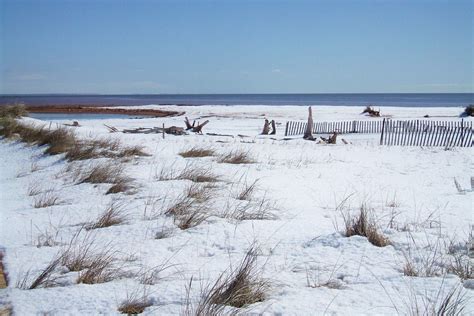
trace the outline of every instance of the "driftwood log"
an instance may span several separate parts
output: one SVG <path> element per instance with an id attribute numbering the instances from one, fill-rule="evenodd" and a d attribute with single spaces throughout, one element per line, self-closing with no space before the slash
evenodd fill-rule
<path id="1" fill-rule="evenodd" d="M 119 131 L 116 127 L 105 125 L 107 124 L 103 124 L 109 131 L 110 133 L 119 132 Z"/>
<path id="2" fill-rule="evenodd" d="M 200 125 L 198 121 L 197 126 L 195 125 L 196 123 L 195 119 L 192 124 L 190 122 L 188 118 L 189 117 L 185 117 L 185 121 L 184 121 L 186 126 L 186 130 L 192 130 L 192 132 L 200 134 L 202 134 L 202 129 L 205 125 L 209 123 L 209 120 L 203 121 L 205 122 L 201 123 Z"/>
<path id="3" fill-rule="evenodd" d="M 121 132 L 126 133 L 140 133 L 144 134 L 163 133 L 175 135 L 185 135 L 187 134 L 183 127 L 170 126 L 172 127 L 163 128 L 159 127 L 147 128 L 125 129 Z"/>
<path id="4" fill-rule="evenodd" d="M 268 135 L 270 130 L 270 121 L 269 123 L 268 119 L 265 119 L 263 130 L 262 129 L 261 135 Z"/>
<path id="5" fill-rule="evenodd" d="M 336 144 L 337 137 L 338 133 L 336 132 L 335 132 L 328 138 L 321 137 L 322 140 L 327 144 Z"/>
<path id="6" fill-rule="evenodd" d="M 195 127 L 195 121 L 193 121 L 192 125 L 189 121 L 188 117 L 185 117 L 185 121 L 184 121 L 186 125 L 186 130 L 189 130 Z"/>
<path id="7" fill-rule="evenodd" d="M 380 117 L 380 111 L 378 111 L 374 110 L 371 106 L 367 106 L 363 111 L 361 114 L 363 114 L 367 113 L 369 116 L 374 117 Z"/>
<path id="8" fill-rule="evenodd" d="M 202 134 L 202 129 L 205 125 L 209 123 L 209 120 L 207 120 L 202 123 L 200 125 L 198 121 L 198 125 L 192 128 L 192 131 L 195 133 Z"/>
<path id="9" fill-rule="evenodd" d="M 275 135 L 276 133 L 276 124 L 274 120 L 271 121 L 271 125 L 272 131 L 271 130 L 270 135 Z"/>
<path id="10" fill-rule="evenodd" d="M 303 138 L 306 140 L 315 140 L 315 139 L 312 134 L 313 126 L 312 111 L 311 107 L 312 106 L 308 107 L 308 120 L 307 125 Z"/>

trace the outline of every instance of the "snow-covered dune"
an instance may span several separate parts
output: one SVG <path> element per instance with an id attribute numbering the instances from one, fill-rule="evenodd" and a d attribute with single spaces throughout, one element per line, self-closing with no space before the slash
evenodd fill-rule
<path id="1" fill-rule="evenodd" d="M 149 156 L 87 159 L 68 162 L 63 155 L 44 155 L 45 147 L 31 146 L 12 139 L 0 140 L 0 244 L 5 254 L 3 261 L 10 285 L 0 292 L 0 303 L 12 307 L 16 315 L 47 313 L 60 315 L 115 314 L 127 297 L 146 301 L 145 313 L 164 315 L 182 314 L 197 304 L 206 288 L 213 284 L 223 272 L 234 271 L 252 246 L 256 255 L 255 274 L 266 282 L 264 300 L 242 308 L 242 312 L 273 315 L 366 314 L 408 314 L 415 309 L 438 308 L 449 292 L 455 289 L 464 297 L 467 315 L 474 312 L 473 258 L 469 258 L 467 249 L 474 222 L 472 179 L 473 175 L 472 148 L 412 147 L 379 146 L 377 134 L 340 135 L 336 145 L 324 145 L 298 138 L 283 140 L 286 120 L 306 120 L 307 108 L 296 106 L 210 106 L 186 107 L 149 105 L 142 107 L 184 111 L 190 120 L 211 121 L 204 128 L 204 135 L 189 134 L 184 136 L 111 133 L 104 124 L 119 129 L 143 127 L 184 126 L 184 117 L 131 119 L 83 120 L 73 131 L 82 140 L 104 138 L 119 139 L 122 146 L 141 146 Z M 90 266 L 74 271 L 65 264 L 65 250 L 83 252 L 88 246 L 90 258 L 105 252 L 113 259 L 102 282 L 77 283 Z M 77 174 L 106 161 L 122 167 L 131 188 L 123 193 L 105 194 L 112 184 L 79 182 Z M 387 239 L 388 246 L 377 247 L 362 236 L 345 237 L 345 219 L 357 216 L 361 209 L 365 210 L 379 233 Z M 404 108 L 386 107 L 380 109 L 383 116 L 399 119 L 422 119 L 425 114 L 440 120 L 459 120 L 460 108 Z M 313 107 L 314 121 L 374 120 L 360 115 L 360 107 Z M 168 210 L 182 201 L 191 203 L 187 208 L 204 216 L 201 222 L 190 228 L 182 226 L 183 215 Z M 98 217 L 111 206 L 121 210 L 123 221 L 108 227 L 91 229 Z M 54 258 L 60 258 L 48 281 L 33 289 L 26 289 Z M 183 176 L 183 170 L 199 170 L 216 177 L 216 182 L 195 183 Z M 246 154 L 252 163 L 232 164 L 221 161 L 224 155 L 238 152 Z M 184 158 L 178 154 L 192 148 L 210 149 L 212 156 Z M 259 135 L 265 118 L 277 121 L 277 135 Z M 71 121 L 44 122 L 31 118 L 22 118 L 22 124 L 57 126 Z M 466 281 L 453 271 L 458 261 L 471 271 Z M 205 199 L 189 193 L 189 188 L 205 191 Z M 36 208 L 41 200 L 56 200 L 49 206 Z M 254 183 L 254 190 L 239 201 L 239 196 Z M 233 136 L 210 136 L 207 132 Z"/>

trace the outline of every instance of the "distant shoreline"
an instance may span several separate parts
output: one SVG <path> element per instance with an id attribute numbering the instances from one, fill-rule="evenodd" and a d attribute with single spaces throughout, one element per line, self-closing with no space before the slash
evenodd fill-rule
<path id="1" fill-rule="evenodd" d="M 26 110 L 31 113 L 57 113 L 74 114 L 78 113 L 83 114 L 116 114 L 144 116 L 157 117 L 166 117 L 183 115 L 184 112 L 173 111 L 153 109 L 128 109 L 118 108 L 104 107 L 100 105 L 89 105 L 85 106 L 81 105 L 44 105 L 42 106 L 27 106 Z"/>

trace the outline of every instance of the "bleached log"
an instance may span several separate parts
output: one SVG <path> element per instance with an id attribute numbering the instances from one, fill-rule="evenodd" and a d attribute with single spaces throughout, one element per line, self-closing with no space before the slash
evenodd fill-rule
<path id="1" fill-rule="evenodd" d="M 200 124 L 199 125 L 199 122 L 197 126 L 192 128 L 192 131 L 199 134 L 202 134 L 202 129 L 205 125 L 209 123 L 209 120 L 206 120 L 206 121 Z"/>
<path id="2" fill-rule="evenodd" d="M 271 130 L 270 135 L 275 135 L 276 133 L 276 124 L 274 120 L 271 121 L 272 132 Z"/>
<path id="3" fill-rule="evenodd" d="M 263 129 L 261 133 L 263 135 L 268 135 L 269 133 L 270 127 L 270 123 L 267 118 L 266 120 L 265 118 L 265 121 Z"/>
<path id="4" fill-rule="evenodd" d="M 308 120 L 306 130 L 303 137 L 306 140 L 315 140 L 315 139 L 312 134 L 313 126 L 312 111 L 311 107 L 312 106 L 308 107 Z"/>

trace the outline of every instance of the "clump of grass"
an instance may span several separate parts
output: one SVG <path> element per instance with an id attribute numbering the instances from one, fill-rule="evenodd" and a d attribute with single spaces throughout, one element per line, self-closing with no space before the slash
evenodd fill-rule
<path id="1" fill-rule="evenodd" d="M 447 293 L 443 293 L 443 287 L 442 285 L 434 297 L 427 297 L 427 295 L 422 295 L 421 300 L 417 294 L 412 291 L 409 304 L 406 304 L 407 310 L 405 314 L 412 316 L 429 315 L 435 315 L 439 316 L 446 315 L 452 316 L 465 315 L 465 310 L 468 305 L 468 301 L 465 296 L 462 286 L 457 285 L 451 288 Z"/>
<path id="2" fill-rule="evenodd" d="M 180 230 L 185 230 L 199 225 L 209 218 L 210 215 L 208 214 L 207 209 L 198 207 L 189 208 L 188 211 L 179 215 L 174 216 L 174 222 Z"/>
<path id="3" fill-rule="evenodd" d="M 255 248 L 251 248 L 237 267 L 229 273 L 224 272 L 210 288 L 206 296 L 207 304 L 226 305 L 241 308 L 255 303 L 264 301 L 270 286 L 268 281 L 262 279 L 261 275 L 262 271 L 257 269 L 257 257 Z"/>
<path id="4" fill-rule="evenodd" d="M 55 232 L 53 232 L 46 230 L 46 231 L 40 234 L 36 237 L 36 242 L 35 246 L 38 248 L 45 247 L 51 247 L 55 246 L 59 244 L 56 240 L 58 236 L 59 232 L 57 229 Z"/>
<path id="5" fill-rule="evenodd" d="M 254 193 L 257 189 L 257 185 L 258 179 L 253 182 L 249 184 L 246 181 L 245 183 L 241 189 L 241 191 L 236 194 L 236 199 L 240 200 L 244 200 L 251 201 Z"/>
<path id="6" fill-rule="evenodd" d="M 130 146 L 124 147 L 118 139 L 104 138 L 105 139 L 84 140 L 76 141 L 67 152 L 66 157 L 69 161 L 83 160 L 101 158 L 120 158 L 136 156 L 147 156 L 148 154 L 144 152 L 142 146 Z"/>
<path id="7" fill-rule="evenodd" d="M 123 174 L 123 165 L 112 162 L 104 162 L 95 164 L 88 170 L 78 170 L 78 174 L 75 177 L 79 179 L 77 183 L 110 183 L 114 184 L 122 182 L 126 179 Z"/>
<path id="8" fill-rule="evenodd" d="M 121 270 L 116 267 L 116 259 L 114 256 L 114 252 L 111 247 L 105 246 L 98 251 L 95 245 L 95 235 L 88 233 L 83 240 L 79 241 L 79 236 L 82 230 L 82 228 L 71 240 L 67 248 L 63 249 L 60 258 L 61 265 L 65 266 L 71 271 L 75 271 L 79 272 L 77 283 L 91 284 L 107 282 L 121 276 Z"/>
<path id="9" fill-rule="evenodd" d="M 27 190 L 27 195 L 30 196 L 34 196 L 40 194 L 42 191 L 38 183 L 34 182 L 36 183 L 31 182 L 33 183 L 29 183 Z"/>
<path id="10" fill-rule="evenodd" d="M 181 152 L 178 154 L 184 158 L 195 158 L 204 157 L 215 156 L 216 153 L 214 149 L 208 148 L 204 148 L 196 147 L 196 146 Z"/>
<path id="11" fill-rule="evenodd" d="M 343 215 L 344 219 L 345 229 L 344 236 L 349 237 L 356 235 L 367 237 L 368 241 L 374 245 L 378 247 L 382 247 L 386 246 L 390 244 L 390 240 L 381 233 L 378 229 L 375 220 L 371 217 L 367 208 L 363 205 L 360 209 L 359 215 L 354 217 L 349 214 Z"/>
<path id="12" fill-rule="evenodd" d="M 0 136 L 2 136 L 6 138 L 12 138 L 15 133 L 15 129 L 17 128 L 18 124 L 13 118 L 7 117 L 1 117 L 0 120 Z"/>
<path id="13" fill-rule="evenodd" d="M 24 104 L 20 103 L 19 104 L 0 106 L 0 118 L 17 118 L 28 115 L 28 113 Z"/>
<path id="14" fill-rule="evenodd" d="M 266 197 L 264 197 L 256 202 L 252 201 L 242 201 L 232 206 L 228 203 L 225 210 L 222 217 L 234 219 L 239 221 L 248 220 L 274 220 L 278 218 L 273 212 L 274 208 L 274 204 L 269 201 Z"/>
<path id="15" fill-rule="evenodd" d="M 185 190 L 183 194 L 178 197 L 163 213 L 168 216 L 173 216 L 174 223 L 181 229 L 184 230 L 198 225 L 205 221 L 209 216 L 208 205 L 204 204 L 209 200 L 210 196 L 206 192 L 202 191 L 202 187 L 198 189 L 195 184 L 193 184 Z"/>
<path id="16" fill-rule="evenodd" d="M 153 305 L 152 304 L 150 300 L 146 297 L 141 297 L 143 298 L 128 298 L 124 301 L 122 302 L 118 308 L 118 311 L 123 314 L 131 315 L 136 314 L 140 314 L 144 312 L 145 308 L 146 308 Z"/>
<path id="17" fill-rule="evenodd" d="M 170 216 L 178 216 L 186 213 L 194 206 L 195 202 L 194 200 L 185 194 L 178 197 L 164 212 L 165 215 Z"/>
<path id="18" fill-rule="evenodd" d="M 249 151 L 237 150 L 235 150 L 220 156 L 218 160 L 219 163 L 240 164 L 246 164 L 255 163 L 255 160 L 250 156 Z"/>
<path id="19" fill-rule="evenodd" d="M 187 188 L 185 192 L 185 196 L 194 200 L 201 203 L 209 201 L 212 197 L 212 193 L 210 188 L 196 183 L 194 183 L 187 187 Z"/>
<path id="20" fill-rule="evenodd" d="M 111 253 L 106 252 L 96 255 L 89 259 L 88 267 L 84 270 L 80 271 L 77 283 L 91 284 L 104 283 L 112 280 L 117 278 L 121 276 L 120 270 L 115 267 L 115 259 Z"/>
<path id="21" fill-rule="evenodd" d="M 127 220 L 127 216 L 124 210 L 124 205 L 117 202 L 113 202 L 109 204 L 105 211 L 100 215 L 96 221 L 85 226 L 86 230 L 88 230 L 108 227 L 122 224 Z"/>
<path id="22" fill-rule="evenodd" d="M 124 192 L 129 192 L 133 187 L 130 182 L 132 181 L 128 178 L 119 178 L 117 183 L 113 184 L 108 190 L 105 195 L 110 194 L 114 194 Z"/>
<path id="23" fill-rule="evenodd" d="M 61 202 L 60 197 L 52 190 L 47 190 L 47 191 L 38 196 L 34 199 L 34 205 L 33 203 L 34 208 L 43 208 L 51 206 L 60 204 Z"/>
<path id="24" fill-rule="evenodd" d="M 428 238 L 428 244 L 422 247 L 416 244 L 415 238 L 409 232 L 411 242 L 409 245 L 408 251 L 404 252 L 405 263 L 403 267 L 403 272 L 405 276 L 420 277 L 428 277 L 439 276 L 443 274 L 445 270 L 446 263 L 443 257 L 444 253 L 442 248 L 441 241 L 438 237 L 435 242 L 431 242 Z"/>
<path id="25" fill-rule="evenodd" d="M 462 254 L 455 254 L 449 263 L 447 268 L 447 272 L 457 275 L 460 279 L 465 280 L 470 279 L 474 279 L 474 265 L 468 255 Z"/>
<path id="26" fill-rule="evenodd" d="M 29 271 L 22 276 L 17 283 L 17 287 L 21 289 L 27 289 L 29 290 L 43 287 L 52 287 L 57 286 L 58 283 L 56 282 L 57 278 L 53 276 L 53 274 L 60 264 L 62 259 L 56 258 L 51 261 L 45 268 L 41 270 L 40 274 L 30 281 L 30 276 L 31 272 Z"/>
<path id="27" fill-rule="evenodd" d="M 199 167 L 193 164 L 188 164 L 179 172 L 174 171 L 176 170 L 170 169 L 172 170 L 161 169 L 160 173 L 157 175 L 158 181 L 177 180 L 189 180 L 197 183 L 208 182 L 216 182 L 220 180 L 218 176 L 214 174 L 210 168 Z"/>
<path id="28" fill-rule="evenodd" d="M 124 157 L 143 156 L 150 156 L 149 154 L 145 152 L 143 146 L 139 146 L 138 145 L 134 146 L 129 146 L 122 149 L 117 153 L 117 157 Z"/>
<path id="29" fill-rule="evenodd" d="M 60 154 L 65 153 L 74 145 L 75 141 L 75 136 L 73 132 L 68 129 L 64 127 L 60 127 L 51 131 L 47 131 L 46 133 L 42 133 L 42 137 L 38 141 L 38 145 L 47 145 L 49 146 L 45 153 L 52 155 Z"/>

